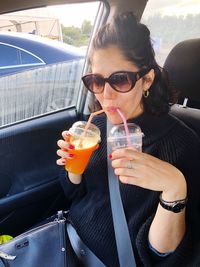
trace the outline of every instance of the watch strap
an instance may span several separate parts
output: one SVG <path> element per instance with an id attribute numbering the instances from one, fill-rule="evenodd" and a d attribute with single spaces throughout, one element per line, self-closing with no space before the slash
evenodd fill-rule
<path id="1" fill-rule="evenodd" d="M 184 199 L 177 200 L 173 201 L 166 201 L 162 199 L 162 194 L 160 194 L 159 201 L 160 205 L 165 209 L 169 211 L 171 211 L 175 213 L 179 213 L 180 212 L 186 207 L 187 201 L 187 197 Z"/>

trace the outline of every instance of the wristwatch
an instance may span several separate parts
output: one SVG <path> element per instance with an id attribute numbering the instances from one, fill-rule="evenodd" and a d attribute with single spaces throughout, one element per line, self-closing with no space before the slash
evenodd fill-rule
<path id="1" fill-rule="evenodd" d="M 166 201 L 162 199 L 162 194 L 160 194 L 159 201 L 160 205 L 165 209 L 172 212 L 177 213 L 181 212 L 186 206 L 187 202 L 187 197 L 184 199 L 173 201 Z"/>

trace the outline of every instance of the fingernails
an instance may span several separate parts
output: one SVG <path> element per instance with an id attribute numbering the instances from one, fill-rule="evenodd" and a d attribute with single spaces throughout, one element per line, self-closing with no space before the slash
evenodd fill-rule
<path id="1" fill-rule="evenodd" d="M 74 145 L 70 144 L 69 147 L 69 149 L 74 149 L 75 148 Z"/>
<path id="2" fill-rule="evenodd" d="M 112 158 L 112 154 L 109 154 L 108 156 L 111 160 Z"/>
<path id="3" fill-rule="evenodd" d="M 74 158 L 74 154 L 68 154 L 68 157 L 73 158 Z"/>
<path id="4" fill-rule="evenodd" d="M 65 164 L 66 164 L 66 160 L 64 159 L 62 159 L 62 163 Z"/>

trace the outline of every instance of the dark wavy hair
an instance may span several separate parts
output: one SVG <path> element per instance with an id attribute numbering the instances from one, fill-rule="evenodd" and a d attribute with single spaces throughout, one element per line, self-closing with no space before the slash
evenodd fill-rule
<path id="1" fill-rule="evenodd" d="M 155 73 L 155 77 L 153 82 L 149 91 L 149 95 L 147 98 L 143 97 L 144 111 L 154 114 L 158 115 L 164 113 L 168 113 L 171 104 L 174 104 L 177 100 L 178 95 L 172 86 L 170 86 L 168 76 L 166 71 L 158 65 L 155 59 L 155 54 L 153 49 L 151 40 L 150 36 L 150 32 L 146 25 L 139 22 L 132 12 L 125 12 L 113 18 L 111 22 L 105 25 L 101 28 L 93 39 L 89 57 L 89 61 L 92 66 L 92 61 L 93 53 L 97 50 L 106 48 L 112 45 L 117 46 L 121 51 L 125 57 L 128 61 L 132 62 L 140 69 L 146 67 L 150 67 L 154 69 Z M 91 111 L 97 110 L 101 107 L 94 96 L 94 101 L 89 107 Z"/>

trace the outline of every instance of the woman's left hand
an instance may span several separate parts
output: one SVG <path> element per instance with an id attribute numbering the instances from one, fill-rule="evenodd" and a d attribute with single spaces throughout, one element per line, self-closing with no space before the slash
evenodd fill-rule
<path id="1" fill-rule="evenodd" d="M 144 188 L 156 191 L 163 191 L 162 195 L 165 200 L 168 201 L 178 198 L 178 199 L 185 198 L 187 194 L 186 183 L 185 179 L 183 175 L 177 168 L 170 164 L 155 157 L 145 153 L 137 151 L 131 148 L 127 148 L 115 150 L 112 154 L 112 165 L 114 169 L 115 174 L 119 176 L 120 181 L 123 183 L 135 185 Z"/>

